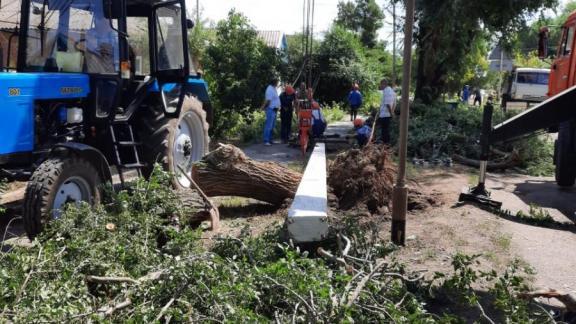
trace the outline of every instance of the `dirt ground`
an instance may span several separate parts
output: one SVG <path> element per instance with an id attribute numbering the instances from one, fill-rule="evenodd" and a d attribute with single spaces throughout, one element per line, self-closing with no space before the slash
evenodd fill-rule
<path id="1" fill-rule="evenodd" d="M 576 293 L 576 234 L 576 226 L 573 222 L 576 209 L 576 191 L 572 190 L 567 191 L 558 189 L 551 178 L 540 178 L 514 174 L 489 174 L 487 185 L 494 199 L 503 202 L 503 208 L 509 210 L 514 214 L 521 210 L 527 213 L 531 203 L 543 207 L 557 220 L 571 224 L 560 229 L 548 228 L 527 224 L 512 217 L 504 218 L 471 205 L 456 205 L 459 193 L 475 181 L 474 170 L 459 166 L 448 169 L 432 169 L 416 170 L 412 176 L 424 190 L 436 190 L 442 193 L 445 206 L 411 214 L 407 218 L 407 246 L 399 252 L 398 257 L 418 267 L 432 271 L 442 271 L 449 270 L 451 257 L 454 253 L 481 254 L 486 266 L 502 271 L 512 260 L 517 259 L 534 273 L 531 277 L 534 288 L 551 288 Z"/>

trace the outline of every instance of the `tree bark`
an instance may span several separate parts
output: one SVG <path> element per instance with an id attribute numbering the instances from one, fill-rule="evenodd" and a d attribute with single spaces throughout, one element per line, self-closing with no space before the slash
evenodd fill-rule
<path id="1" fill-rule="evenodd" d="M 193 174 L 196 181 L 208 197 L 225 196 L 237 196 L 255 199 L 277 205 L 282 204 L 285 199 L 294 197 L 301 179 L 301 174 L 273 162 L 260 162 L 249 159 L 241 150 L 234 146 L 221 144 L 219 148 L 211 152 L 195 165 Z"/>

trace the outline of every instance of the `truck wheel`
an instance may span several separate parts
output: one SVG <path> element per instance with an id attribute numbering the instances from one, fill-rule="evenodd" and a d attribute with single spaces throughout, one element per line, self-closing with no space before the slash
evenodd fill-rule
<path id="1" fill-rule="evenodd" d="M 576 178 L 576 155 L 573 149 L 573 128 L 570 122 L 569 124 L 561 125 L 558 134 L 558 138 L 555 143 L 555 150 L 554 154 L 555 162 L 555 176 L 557 184 L 562 187 L 571 187 L 574 185 Z"/>
<path id="2" fill-rule="evenodd" d="M 171 182 L 176 189 L 190 187 L 190 182 L 178 170 L 177 165 L 182 166 L 191 177 L 193 163 L 200 160 L 208 151 L 209 147 L 208 123 L 206 121 L 206 113 L 202 108 L 202 104 L 195 98 L 187 97 L 184 101 L 179 118 L 165 118 L 161 107 L 156 108 L 148 117 L 143 120 L 144 126 L 141 135 L 144 144 L 144 157 L 148 166 L 142 171 L 147 178 L 152 172 L 154 163 L 160 163 L 164 169 L 176 175 Z"/>
<path id="3" fill-rule="evenodd" d="M 36 169 L 27 185 L 23 211 L 23 221 L 25 230 L 29 238 L 32 239 L 43 230 L 44 226 L 50 221 L 61 217 L 61 210 L 66 204 L 76 202 L 86 202 L 90 204 L 100 203 L 100 189 L 101 180 L 97 169 L 89 162 L 83 159 L 74 157 L 57 157 L 46 160 Z"/>

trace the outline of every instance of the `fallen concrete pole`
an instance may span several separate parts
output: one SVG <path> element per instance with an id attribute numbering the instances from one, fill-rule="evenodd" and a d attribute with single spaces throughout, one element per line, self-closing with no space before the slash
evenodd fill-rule
<path id="1" fill-rule="evenodd" d="M 291 238 L 298 243 L 314 242 L 323 240 L 327 238 L 329 229 L 328 218 L 326 163 L 325 150 L 325 144 L 319 142 L 315 147 L 298 188 L 293 202 L 288 212 L 287 225 L 288 231 Z"/>

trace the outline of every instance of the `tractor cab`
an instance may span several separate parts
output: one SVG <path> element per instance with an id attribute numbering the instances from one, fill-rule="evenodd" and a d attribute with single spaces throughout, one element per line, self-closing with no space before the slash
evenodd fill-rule
<path id="1" fill-rule="evenodd" d="M 132 108 L 145 94 L 144 87 L 154 87 L 168 96 L 174 97 L 175 89 L 174 84 L 184 83 L 191 72 L 186 29 L 192 26 L 191 21 L 186 19 L 183 0 L 169 1 L 154 1 L 132 0 L 119 1 L 101 0 L 24 0 L 22 4 L 21 26 L 20 30 L 17 72 L 80 73 L 90 76 L 91 100 L 94 104 L 94 119 L 108 118 L 113 115 L 115 107 L 121 107 L 126 114 L 134 113 Z M 168 114 L 178 115 L 177 107 L 168 104 L 174 100 L 167 100 L 166 108 Z M 171 84 L 163 92 L 165 84 Z"/>

